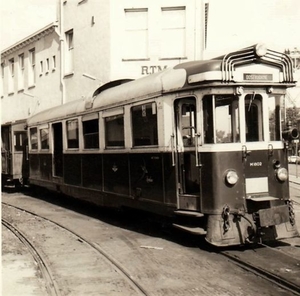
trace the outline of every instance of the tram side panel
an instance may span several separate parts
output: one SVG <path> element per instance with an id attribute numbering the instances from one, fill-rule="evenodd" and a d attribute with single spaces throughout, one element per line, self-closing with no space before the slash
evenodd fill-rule
<path id="1" fill-rule="evenodd" d="M 92 153 L 94 154 L 83 154 L 82 157 L 82 186 L 86 188 L 98 190 L 102 190 L 103 188 L 103 166 L 102 155 L 100 154 L 96 154 Z"/>
<path id="2" fill-rule="evenodd" d="M 167 153 L 146 153 L 120 154 L 100 153 L 86 154 L 74 153 L 64 153 L 63 158 L 63 179 L 53 176 L 52 154 L 31 153 L 29 157 L 30 161 L 30 179 L 32 184 L 63 192 L 77 198 L 82 198 L 90 201 L 96 204 L 111 206 L 131 206 L 138 208 L 160 212 L 159 207 L 164 206 L 174 208 L 176 204 L 175 175 L 175 171 L 171 164 L 171 155 Z"/>

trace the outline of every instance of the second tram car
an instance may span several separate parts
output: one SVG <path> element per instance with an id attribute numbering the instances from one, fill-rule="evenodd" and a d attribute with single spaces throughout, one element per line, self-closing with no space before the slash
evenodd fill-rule
<path id="1" fill-rule="evenodd" d="M 125 206 L 174 217 L 174 227 L 205 236 L 209 243 L 219 246 L 237 245 L 260 240 L 271 240 L 298 235 L 289 194 L 287 151 L 287 143 L 282 136 L 282 126 L 281 109 L 287 88 L 295 85 L 291 60 L 287 55 L 268 49 L 262 45 L 255 45 L 211 60 L 187 62 L 146 77 L 132 81 L 127 80 L 112 82 L 97 89 L 91 97 L 71 102 L 40 113 L 28 119 L 30 183 L 67 194 L 74 197 L 87 200 L 102 206 Z M 298 132 L 293 131 L 292 136 L 298 136 Z"/>
<path id="2" fill-rule="evenodd" d="M 26 119 L 6 123 L 1 125 L 1 155 L 2 183 L 1 182 L 2 187 L 8 185 L 19 186 L 24 184 L 24 177 L 28 175 L 28 165 L 27 160 L 22 156 L 26 154 L 24 152 L 28 144 L 27 142 Z"/>

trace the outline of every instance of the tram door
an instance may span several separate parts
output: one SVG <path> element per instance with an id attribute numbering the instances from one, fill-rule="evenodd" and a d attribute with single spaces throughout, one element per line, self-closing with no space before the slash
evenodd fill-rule
<path id="1" fill-rule="evenodd" d="M 56 123 L 52 125 L 53 133 L 53 145 L 54 149 L 53 158 L 53 167 L 54 165 L 53 172 L 54 176 L 59 177 L 63 177 L 63 142 L 62 127 L 62 123 Z"/>
<path id="2" fill-rule="evenodd" d="M 11 160 L 11 144 L 10 146 L 11 141 L 10 136 L 11 138 L 10 131 L 11 131 L 10 126 L 2 126 L 1 129 L 1 162 L 2 174 L 10 174 Z"/>
<path id="3" fill-rule="evenodd" d="M 268 152 L 266 149 L 260 150 L 249 150 L 248 145 L 252 142 L 258 143 L 264 141 L 264 135 L 267 131 L 263 127 L 263 97 L 259 94 L 246 94 L 245 99 L 245 121 L 246 143 L 243 147 L 243 160 L 246 195 L 264 194 L 268 194 L 269 190 L 268 178 L 269 172 L 269 162 L 272 158 L 272 145 L 268 145 Z M 273 129 L 269 133 L 271 140 L 280 140 L 279 128 L 280 122 L 280 114 L 279 116 L 280 109 L 278 108 L 276 116 L 273 120 Z"/>
<path id="4" fill-rule="evenodd" d="M 175 162 L 177 171 L 178 197 L 177 205 L 179 209 L 192 210 L 200 210 L 200 171 L 197 165 L 196 149 L 197 139 L 196 110 L 196 102 L 195 98 L 183 98 L 175 101 L 175 118 L 176 130 L 175 145 L 174 145 L 176 160 Z"/>

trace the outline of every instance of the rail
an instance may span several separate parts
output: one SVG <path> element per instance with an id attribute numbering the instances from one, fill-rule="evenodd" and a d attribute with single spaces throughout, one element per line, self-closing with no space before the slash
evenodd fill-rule
<path id="1" fill-rule="evenodd" d="M 102 249 L 99 245 L 92 242 L 91 242 L 72 230 L 57 222 L 47 218 L 41 216 L 35 213 L 16 206 L 10 204 L 2 201 L 2 205 L 5 205 L 22 211 L 49 222 L 59 227 L 77 237 L 79 241 L 81 241 L 95 250 L 104 258 L 108 264 L 113 265 L 116 269 L 116 270 L 127 282 L 139 295 L 143 295 L 146 296 L 148 295 L 145 289 L 136 281 L 134 279 L 126 269 L 125 267 L 124 267 L 120 264 L 109 254 Z M 60 295 L 58 294 L 50 294 L 53 295 Z"/>
<path id="2" fill-rule="evenodd" d="M 33 244 L 18 228 L 14 226 L 6 220 L 7 219 L 2 218 L 2 225 L 3 225 L 8 229 L 25 245 L 33 257 L 39 268 L 40 269 L 44 279 L 45 279 L 46 289 L 49 295 L 57 296 L 61 295 L 55 281 L 50 269 L 46 262 L 45 258 L 42 255 Z"/>

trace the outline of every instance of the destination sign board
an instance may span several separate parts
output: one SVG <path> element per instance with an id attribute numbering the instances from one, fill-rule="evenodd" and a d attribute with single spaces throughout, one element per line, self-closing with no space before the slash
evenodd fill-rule
<path id="1" fill-rule="evenodd" d="M 252 73 L 244 73 L 243 76 L 244 80 L 249 81 L 272 81 L 273 79 L 273 74 L 268 74 L 256 73 L 258 74 Z"/>

